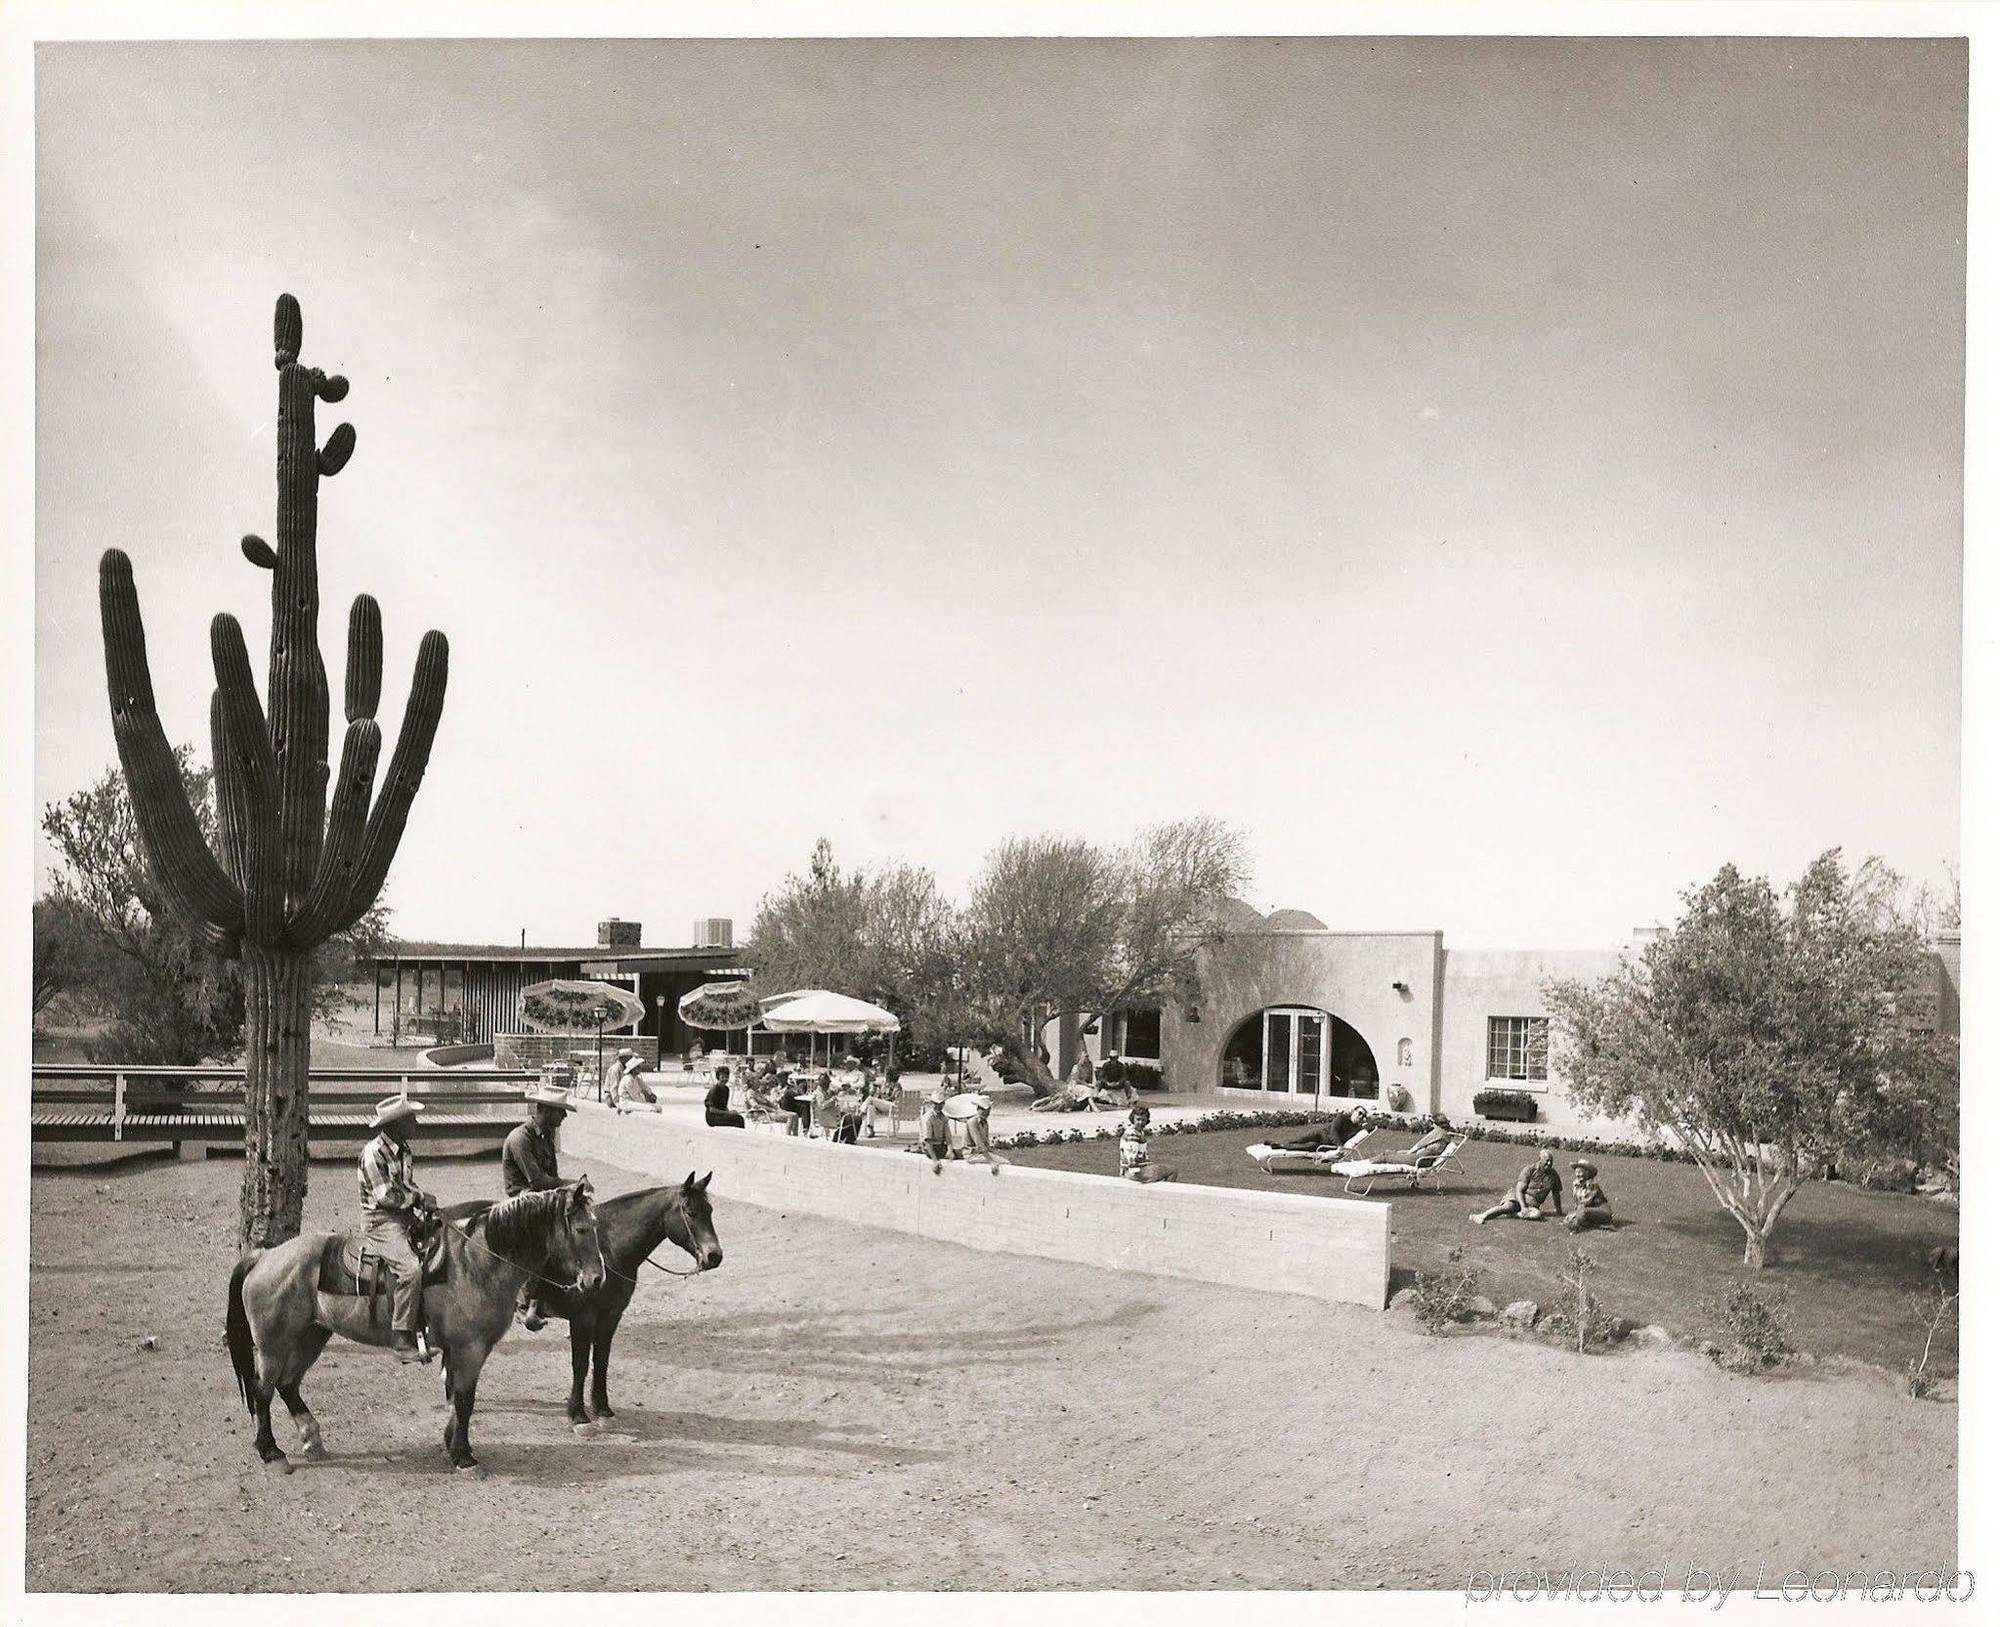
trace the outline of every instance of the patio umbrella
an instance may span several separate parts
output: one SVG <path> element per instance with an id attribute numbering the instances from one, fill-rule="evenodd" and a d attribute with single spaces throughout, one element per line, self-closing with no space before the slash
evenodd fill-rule
<path id="1" fill-rule="evenodd" d="M 880 1033 L 893 1035 L 903 1026 L 894 1013 L 878 1005 L 825 990 L 797 992 L 794 997 L 766 1007 L 762 1018 L 765 1028 L 777 1033 L 844 1034 Z"/>
<path id="2" fill-rule="evenodd" d="M 521 994 L 520 1015 L 525 1025 L 539 1033 L 572 1033 L 595 1027 L 600 1098 L 602 1094 L 602 1036 L 606 1027 L 623 1028 L 643 1022 L 647 1010 L 638 996 L 626 989 L 593 980 L 548 980 L 525 987 Z"/>
<path id="3" fill-rule="evenodd" d="M 682 996 L 677 1003 L 677 1010 L 683 1022 L 696 1029 L 728 1031 L 738 1029 L 747 1030 L 759 1020 L 759 1005 L 749 994 L 745 983 L 736 981 L 703 985 Z"/>

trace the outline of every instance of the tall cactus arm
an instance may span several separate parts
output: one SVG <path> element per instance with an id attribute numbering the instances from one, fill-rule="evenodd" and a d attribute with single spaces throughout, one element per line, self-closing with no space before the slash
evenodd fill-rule
<path id="1" fill-rule="evenodd" d="M 282 900 L 275 859 L 278 836 L 278 771 L 257 693 L 241 626 L 233 616 L 223 612 L 212 619 L 210 630 L 211 652 L 225 727 L 217 748 L 216 769 L 220 794 L 227 750 L 230 784 L 236 798 L 235 821 L 246 861 L 241 880 L 246 935 L 255 943 L 270 943 L 282 920 Z"/>
<path id="2" fill-rule="evenodd" d="M 381 742 L 381 728 L 373 718 L 357 718 L 349 722 L 343 744 L 340 772 L 332 798 L 328 826 L 313 889 L 285 935 L 293 942 L 306 947 L 322 942 L 334 931 L 353 890 L 369 823 L 369 814 Z"/>
<path id="3" fill-rule="evenodd" d="M 272 578 L 272 614 L 268 693 L 270 737 L 278 768 L 279 864 L 285 915 L 296 916 L 315 880 L 325 823 L 328 770 L 328 687 L 318 644 L 317 504 L 321 465 L 315 425 L 315 401 L 345 396 L 347 382 L 299 363 L 303 318 L 294 296 L 279 297 L 274 316 L 275 361 L 279 374 L 277 442 L 277 541 Z M 332 440 L 352 446 L 352 433 Z"/>
<path id="4" fill-rule="evenodd" d="M 347 652 L 345 699 L 345 715 L 349 721 L 375 717 L 380 700 L 383 662 L 382 632 L 379 605 L 369 594 L 356 596 L 350 611 Z"/>
<path id="5" fill-rule="evenodd" d="M 100 606 L 114 734 L 148 865 L 164 900 L 191 928 L 212 929 L 226 941 L 239 937 L 244 924 L 242 895 L 207 846 L 158 716 L 148 667 L 144 630 L 130 560 L 121 550 L 109 549 L 100 562 Z"/>
<path id="6" fill-rule="evenodd" d="M 380 892 L 404 829 L 408 813 L 427 766 L 441 711 L 448 679 L 449 647 L 444 634 L 432 629 L 422 640 L 397 746 L 372 815 L 351 892 L 332 929 L 336 933 L 354 924 L 371 906 Z"/>
<path id="7" fill-rule="evenodd" d="M 217 812 L 219 846 L 225 874 L 241 889 L 250 860 L 246 842 L 247 812 L 245 805 L 248 793 L 227 732 L 226 708 L 220 688 L 212 692 L 210 708 L 211 751 Z"/>

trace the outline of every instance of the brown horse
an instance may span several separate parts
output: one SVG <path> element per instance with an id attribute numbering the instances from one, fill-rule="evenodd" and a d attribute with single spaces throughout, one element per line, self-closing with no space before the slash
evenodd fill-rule
<path id="1" fill-rule="evenodd" d="M 711 1174 L 697 1179 L 691 1172 L 681 1184 L 643 1189 L 609 1199 L 598 1207 L 599 1233 L 606 1271 L 599 1286 L 543 1288 L 539 1296 L 545 1312 L 568 1321 L 574 1378 L 566 1412 L 573 1426 L 585 1431 L 594 1419 L 615 1417 L 607 1395 L 608 1354 L 620 1321 L 635 1294 L 643 1267 L 663 1244 L 670 1241 L 695 1262 L 695 1273 L 716 1269 L 723 1258 L 706 1192 Z M 463 1221 L 491 1210 L 483 1201 L 448 1206 L 446 1218 Z M 590 1389 L 590 1407 L 585 1404 L 586 1379 Z"/>
<path id="2" fill-rule="evenodd" d="M 522 1286 L 534 1277 L 587 1293 L 605 1279 L 597 1217 L 587 1179 L 562 1187 L 519 1196 L 485 1210 L 464 1227 L 443 1226 L 443 1273 L 423 1290 L 427 1337 L 443 1356 L 447 1395 L 454 1409 L 443 1438 L 453 1468 L 484 1474 L 469 1446 L 469 1422 L 480 1372 L 489 1353 L 511 1324 L 515 1302 Z M 328 1234 L 305 1235 L 243 1257 L 230 1278 L 226 1318 L 227 1342 L 244 1405 L 258 1419 L 257 1452 L 269 1468 L 288 1473 L 292 1466 L 273 1437 L 270 1414 L 273 1393 L 282 1397 L 299 1429 L 307 1459 L 326 1457 L 319 1426 L 300 1395 L 299 1384 L 334 1333 L 366 1344 L 387 1345 L 390 1331 L 373 1300 L 357 1297 L 349 1303 L 319 1293 L 320 1262 Z"/>

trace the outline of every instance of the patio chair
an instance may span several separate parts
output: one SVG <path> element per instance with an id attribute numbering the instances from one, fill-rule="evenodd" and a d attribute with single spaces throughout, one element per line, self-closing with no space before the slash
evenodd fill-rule
<path id="1" fill-rule="evenodd" d="M 1443 1172 L 1449 1169 L 1464 1177 L 1466 1173 L 1455 1156 L 1465 1141 L 1463 1137 L 1456 1137 L 1436 1151 L 1410 1161 L 1380 1160 L 1358 1161 L 1337 1172 L 1345 1174 L 1344 1193 L 1364 1197 L 1370 1195 L 1376 1184 L 1384 1182 L 1403 1182 L 1413 1192 L 1429 1180 L 1432 1190 L 1440 1190 Z"/>

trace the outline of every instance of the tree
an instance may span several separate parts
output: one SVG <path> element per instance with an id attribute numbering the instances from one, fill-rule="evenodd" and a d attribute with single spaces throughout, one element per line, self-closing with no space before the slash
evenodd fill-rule
<path id="1" fill-rule="evenodd" d="M 60 996 L 82 991 L 91 975 L 92 948 L 87 922 L 71 900 L 51 896 L 33 901 L 33 943 L 32 1016 L 37 1018 Z"/>
<path id="2" fill-rule="evenodd" d="M 857 995 L 884 1006 L 902 1018 L 910 1041 L 920 1052 L 940 1045 L 949 1034 L 953 911 L 929 871 L 898 863 L 877 872 L 842 872 L 828 842 L 818 841 L 805 876 L 789 875 L 779 890 L 761 901 L 750 934 L 759 985 L 775 992 L 805 987 L 825 987 Z"/>
<path id="3" fill-rule="evenodd" d="M 235 1058 L 242 1043 L 243 1005 L 240 977 L 163 906 L 145 864 L 137 819 L 122 777 L 113 769 L 92 786 L 44 809 L 42 827 L 56 855 L 48 904 L 64 912 L 76 933 L 77 991 L 112 1018 L 110 1029 L 86 1048 L 94 1059 L 143 1064 L 192 1065 Z M 215 821 L 211 773 L 195 764 L 187 747 L 172 753 L 184 794 L 203 834 L 213 833 Z"/>
<path id="4" fill-rule="evenodd" d="M 1726 866 L 1705 886 L 1686 893 L 1680 921 L 1608 979 L 1552 982 L 1545 991 L 1556 1037 L 1556 1060 L 1578 1105 L 1669 1134 L 1692 1154 L 1717 1199 L 1745 1231 L 1744 1265 L 1761 1269 L 1778 1219 L 1803 1182 L 1821 1175 L 1833 1160 L 1893 1135 L 1907 1098 L 1936 1090 L 1956 1069 L 1952 1046 L 1934 1031 L 1924 993 L 1931 971 L 1924 935 L 1896 909 L 1897 879 L 1873 861 L 1849 876 L 1836 848 L 1818 857 L 1782 900 L 1767 881 Z"/>
<path id="5" fill-rule="evenodd" d="M 1079 839 L 1047 835 L 1009 840 L 989 855 L 965 916 L 964 951 L 971 1002 L 1001 1031 L 1029 1078 L 1044 1090 L 1054 1083 L 1036 1048 L 1036 1035 L 1049 1016 L 1073 1012 L 1086 1025 L 1128 1007 L 1190 998 L 1197 984 L 1202 950 L 1220 940 L 1219 912 L 1225 900 L 1246 885 L 1249 867 L 1243 838 L 1218 820 L 1200 817 L 1152 826 L 1121 851 L 1107 852 Z"/>
<path id="6" fill-rule="evenodd" d="M 267 694 L 257 692 L 241 625 L 228 613 L 211 620 L 210 639 L 216 682 L 209 709 L 216 791 L 216 830 L 206 833 L 191 805 L 156 707 L 132 562 L 115 547 L 100 558 L 100 605 L 112 723 L 150 879 L 160 901 L 210 955 L 240 964 L 247 1006 L 245 1164 L 238 1231 L 245 1246 L 266 1246 L 297 1234 L 305 1196 L 309 1058 L 316 947 L 359 921 L 377 900 L 429 759 L 446 687 L 449 645 L 435 629 L 422 639 L 399 740 L 378 799 L 373 792 L 383 733 L 375 718 L 382 688 L 382 630 L 379 606 L 365 593 L 352 602 L 348 627 L 344 736 L 337 775 L 329 761 L 329 690 L 318 643 L 317 524 L 321 482 L 343 470 L 356 444 L 352 425 L 338 425 L 322 448 L 316 441 L 315 402 L 344 400 L 348 380 L 301 364 L 302 315 L 288 293 L 277 300 L 273 333 L 279 385 L 276 439 L 277 547 L 247 535 L 240 546 L 249 563 L 272 574 Z"/>

